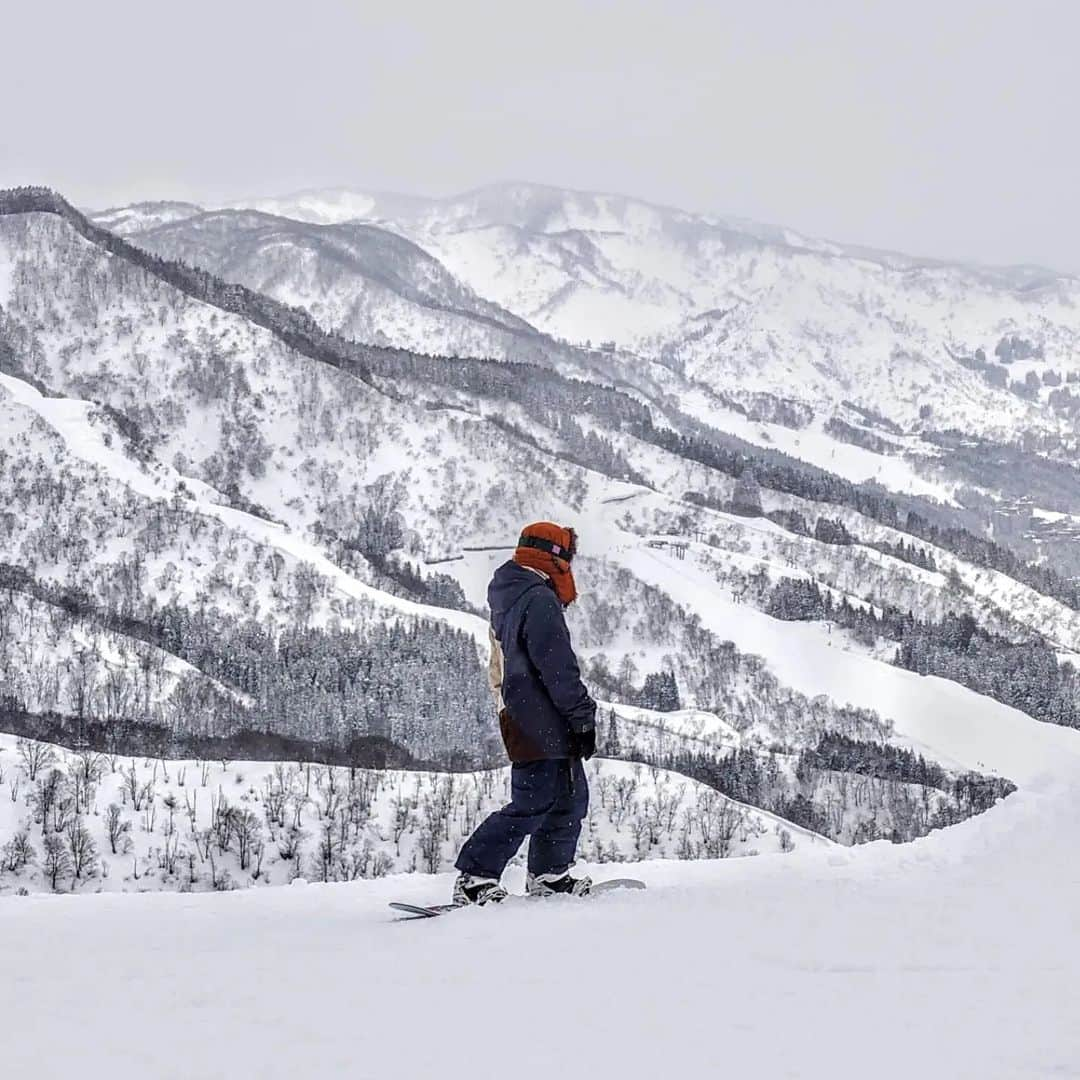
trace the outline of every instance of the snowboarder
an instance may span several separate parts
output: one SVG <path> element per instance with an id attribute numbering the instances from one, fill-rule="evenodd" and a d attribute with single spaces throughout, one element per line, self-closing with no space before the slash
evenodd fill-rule
<path id="1" fill-rule="evenodd" d="M 455 864 L 460 873 L 453 892 L 454 904 L 498 902 L 508 895 L 498 879 L 526 837 L 530 837 L 527 884 L 529 895 L 587 894 L 591 886 L 590 878 L 569 875 L 589 798 L 583 762 L 595 753 L 595 704 L 583 684 L 563 612 L 577 597 L 571 565 L 578 544 L 574 530 L 543 521 L 524 528 L 512 559 L 496 569 L 488 589 L 491 624 L 490 679 L 497 706 L 502 737 L 511 763 L 511 802 L 485 819 L 465 843 Z"/>

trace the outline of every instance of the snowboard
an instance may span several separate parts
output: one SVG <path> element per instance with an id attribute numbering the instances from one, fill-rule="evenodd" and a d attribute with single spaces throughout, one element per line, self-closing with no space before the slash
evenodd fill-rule
<path id="1" fill-rule="evenodd" d="M 433 918 L 457 910 L 474 906 L 470 905 L 441 904 L 425 906 L 393 901 L 389 903 L 390 908 L 401 913 L 403 919 Z M 586 899 L 609 892 L 622 889 L 633 890 L 641 890 L 646 888 L 645 883 L 636 879 L 622 878 L 620 879 L 611 879 L 593 884 L 589 893 L 579 899 Z M 534 898 L 511 896 L 506 899 L 532 899 Z"/>

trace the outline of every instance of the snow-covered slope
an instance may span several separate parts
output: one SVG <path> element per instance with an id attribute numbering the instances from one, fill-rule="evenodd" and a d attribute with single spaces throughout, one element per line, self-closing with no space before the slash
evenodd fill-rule
<path id="1" fill-rule="evenodd" d="M 632 1077 L 736 1071 L 755 1076 L 907 1077 L 927 1069 L 940 1077 L 1073 1075 L 1080 1064 L 1080 1037 L 1072 1018 L 1075 922 L 1080 890 L 1069 869 L 1080 786 L 1080 742 L 1074 732 L 986 715 L 973 753 L 1029 781 L 1044 778 L 983 817 L 902 848 L 883 843 L 849 852 L 798 850 L 789 856 L 710 863 L 646 863 L 633 869 L 650 884 L 646 893 L 464 912 L 428 923 L 394 924 L 385 905 L 390 898 L 425 903 L 449 888 L 450 876 L 259 891 L 225 896 L 132 896 L 3 898 L 0 949 L 16 977 L 0 981 L 0 1014 L 6 1019 L 5 1062 L 13 1074 L 58 1079 L 99 1060 L 117 1077 L 239 1074 L 406 1077 L 421 1075 L 548 1077 L 553 1054 L 584 1074 Z M 41 1045 L 39 1017 L 63 1014 L 62 1034 Z M 228 1023 L 223 1027 L 220 987 L 227 976 Z M 175 1033 L 192 1033 L 179 1058 Z M 1027 765 L 1013 756 L 1022 743 Z"/>
<path id="2" fill-rule="evenodd" d="M 137 203 L 122 207 L 117 207 L 95 212 L 92 218 L 104 228 L 121 236 L 133 235 L 145 230 L 155 228 L 169 223 L 178 222 L 202 213 L 202 208 L 196 204 L 176 201 L 162 201 Z"/>
<path id="3" fill-rule="evenodd" d="M 123 231 L 144 249 L 202 267 L 229 281 L 237 281 L 289 304 L 307 309 L 323 326 L 353 340 L 435 354 L 523 359 L 543 354 L 543 338 L 523 320 L 478 295 L 451 275 L 437 260 L 401 235 L 367 224 L 313 225 L 257 212 L 228 210 L 195 215 L 138 231 L 129 226 Z M 109 228 L 109 219 L 96 219 Z"/>
<path id="4" fill-rule="evenodd" d="M 827 647 L 860 659 L 857 693 L 839 676 L 826 690 L 789 666 L 787 644 L 805 631 L 765 615 L 767 591 L 781 579 L 800 575 L 857 606 L 916 608 L 927 618 L 969 614 L 1007 643 L 1045 632 L 1062 660 L 1080 654 L 1076 612 L 1029 575 L 1011 578 L 968 561 L 975 556 L 920 540 L 929 568 L 889 553 L 912 538 L 851 508 L 815 503 L 803 495 L 762 490 L 760 511 L 737 515 L 721 510 L 745 484 L 661 431 L 648 416 L 698 430 L 675 409 L 562 378 L 548 367 L 516 368 L 361 349 L 317 332 L 294 311 L 260 306 L 260 297 L 137 251 L 58 213 L 41 209 L 0 218 L 1 362 L 11 466 L 0 477 L 11 512 L 0 523 L 15 562 L 65 641 L 84 640 L 93 627 L 136 635 L 203 674 L 164 687 L 152 705 L 175 757 L 191 754 L 191 739 L 261 733 L 297 740 L 315 738 L 339 760 L 371 765 L 397 746 L 424 763 L 489 761 L 495 735 L 482 673 L 484 585 L 525 519 L 572 521 L 582 532 L 581 601 L 570 612 L 572 631 L 598 696 L 616 703 L 623 751 L 702 776 L 736 750 L 744 755 L 724 791 L 752 790 L 760 803 L 848 842 L 861 836 L 851 791 L 825 829 L 812 798 L 834 805 L 832 779 L 794 774 L 826 733 L 876 742 L 895 732 L 906 702 L 867 692 L 880 667 L 884 684 L 909 679 L 888 664 L 896 647 L 837 633 Z M 910 837 L 942 823 L 936 793 L 902 789 L 911 779 L 880 776 L 876 827 Z M 685 714 L 634 716 L 650 676 L 675 684 Z M 1046 716 L 1059 686 L 1050 662 L 1037 702 Z M 25 664 L 19 672 L 20 702 L 43 701 Z M 266 222 L 259 214 L 209 215 L 209 233 L 234 221 Z M 64 676 L 64 698 L 84 685 Z M 848 540 L 832 544 L 825 535 L 839 527 Z M 975 767 L 957 753 L 945 764 Z M 232 695 L 221 718 L 217 694 Z M 760 781 L 759 754 L 772 779 Z"/>
<path id="5" fill-rule="evenodd" d="M 360 366 L 364 355 L 277 325 L 241 290 L 197 291 L 49 212 L 0 217 L 0 570 L 0 674 L 20 724 L 58 705 L 75 732 L 138 709 L 176 737 L 226 736 L 249 715 L 273 733 L 353 752 L 381 739 L 431 757 L 476 746 L 491 729 L 481 670 L 483 584 L 526 518 L 553 517 L 581 528 L 580 601 L 569 614 L 589 680 L 617 700 L 601 712 L 601 734 L 628 750 L 711 772 L 745 757 L 787 777 L 825 732 L 908 747 L 947 767 L 1012 778 L 1019 790 L 980 815 L 909 844 L 836 848 L 771 820 L 741 848 L 796 848 L 782 857 L 636 863 L 650 890 L 583 903 L 515 904 L 406 927 L 390 923 L 385 901 L 442 899 L 449 874 L 198 896 L 1 897 L 0 944 L 4 1067 L 15 1076 L 61 1076 L 105 1062 L 111 1075 L 551 1075 L 553 1059 L 590 1075 L 912 1076 L 1067 1076 L 1080 1069 L 1080 1042 L 1070 1015 L 1078 887 L 1070 868 L 1080 785 L 1080 737 L 958 684 L 893 666 L 893 643 L 860 639 L 828 621 L 787 622 L 768 615 L 763 598 L 782 577 L 808 582 L 864 611 L 895 605 L 934 620 L 951 613 L 1010 642 L 1045 634 L 1045 683 L 1024 707 L 1037 713 L 1063 685 L 1055 661 L 1080 654 L 1080 625 L 1062 590 L 939 533 L 916 537 L 848 505 L 813 501 L 805 490 L 760 490 L 761 511 L 724 509 L 751 486 L 629 420 L 631 406 L 590 385 L 575 396 L 546 369 L 504 388 L 504 366 Z M 549 331 L 634 346 L 602 355 L 649 373 L 672 397 L 652 415 L 680 426 L 679 409 L 844 473 L 960 502 L 957 477 L 922 474 L 944 454 L 919 444 L 920 424 L 988 430 L 980 410 L 993 409 L 1001 432 L 1043 431 L 1052 455 L 1072 438 L 1053 380 L 1019 393 L 983 371 L 1072 373 L 1072 282 L 920 263 L 619 199 L 511 185 L 440 201 L 312 193 L 262 209 L 331 224 L 361 217 L 415 241 L 476 293 Z M 237 830 L 259 814 L 277 846 L 262 862 L 277 885 L 295 859 L 342 879 L 393 866 L 399 813 L 404 866 L 444 868 L 469 817 L 498 797 L 498 776 L 321 771 L 308 790 L 305 769 L 204 757 L 208 770 L 152 756 L 122 759 L 142 807 L 125 806 L 118 776 L 65 753 L 64 805 L 25 775 L 8 738 L 3 740 L 0 850 L 28 818 L 39 857 L 47 855 L 42 827 L 76 807 L 110 868 L 76 890 L 204 885 L 223 867 L 243 885 Z M 596 877 L 614 875 L 610 854 L 706 855 L 724 799 L 659 767 L 601 762 L 595 778 L 588 858 Z M 842 781 L 854 804 L 887 803 L 902 784 L 820 771 L 799 778 L 798 794 L 834 809 Z M 674 679 L 684 708 L 664 715 L 635 704 L 651 673 Z M 142 210 L 112 224 L 132 231 L 188 216 L 187 209 Z M 115 800 L 135 851 L 113 857 L 104 824 Z M 3 889 L 39 887 L 42 862 L 0 876 Z M 62 1016 L 62 1036 L 43 1043 L 35 1023 L 44 1014 Z M 895 801 L 928 817 L 929 786 Z M 683 783 L 688 841 L 669 800 Z M 182 840 L 199 873 L 177 865 Z M 264 219 L 212 213 L 210 223 Z M 302 303 L 320 300 L 316 273 Z"/>
<path id="6" fill-rule="evenodd" d="M 82 822 L 95 848 L 78 871 L 66 864 L 58 873 L 54 891 L 80 892 L 217 891 L 288 884 L 298 879 L 327 882 L 378 878 L 406 872 L 446 873 L 462 843 L 482 817 L 509 801 L 510 769 L 462 774 L 338 769 L 309 763 L 149 759 L 113 753 L 77 752 L 0 734 L 0 893 L 51 891 L 53 884 L 44 842 L 50 833 L 65 837 Z M 793 851 L 804 845 L 836 848 L 830 841 L 755 807 L 744 806 L 687 777 L 634 763 L 595 759 L 586 765 L 593 797 L 580 842 L 582 856 L 600 864 L 657 859 L 728 858 Z M 33 854 L 19 867 L 12 842 L 22 833 Z M 43 812 L 38 783 L 55 783 L 54 802 Z"/>
<path id="7" fill-rule="evenodd" d="M 477 292 L 554 336 L 580 344 L 610 342 L 639 356 L 637 363 L 658 361 L 708 390 L 721 392 L 751 407 L 757 394 L 799 402 L 827 418 L 844 398 L 873 409 L 910 431 L 929 419 L 919 412 L 929 405 L 934 429 L 953 427 L 1007 439 L 1032 428 L 1075 440 L 1073 426 L 1049 398 L 1057 382 L 1043 383 L 1044 370 L 1062 379 L 1079 373 L 1078 280 L 1028 268 L 991 269 L 936 262 L 809 239 L 789 230 L 661 207 L 622 196 L 578 192 L 510 182 L 443 199 L 326 193 L 272 200 L 275 213 L 308 220 L 341 221 L 361 217 L 412 238 Z M 1034 377 L 1026 397 L 1008 388 Z M 992 377 L 978 370 L 977 349 L 985 361 Z"/>

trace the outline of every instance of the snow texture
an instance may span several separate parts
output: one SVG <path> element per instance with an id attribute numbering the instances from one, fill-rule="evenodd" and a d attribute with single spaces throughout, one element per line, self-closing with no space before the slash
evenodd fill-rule
<path id="1" fill-rule="evenodd" d="M 634 867 L 649 886 L 647 893 L 469 911 L 427 924 L 395 924 L 385 904 L 393 898 L 422 904 L 445 896 L 451 880 L 411 876 L 350 885 L 317 885 L 210 896 L 174 895 L 13 898 L 1 901 L 0 947 L 9 976 L 0 982 L 5 1070 L 10 1076 L 213 1077 L 546 1077 L 571 1062 L 576 1075 L 639 1077 L 728 1073 L 768 1077 L 907 1077 L 917 1071 L 943 1077 L 1075 1076 L 1080 1065 L 1080 1031 L 1072 1020 L 1079 883 L 1070 868 L 1073 824 L 1080 812 L 1080 741 L 1073 732 L 988 713 L 978 718 L 978 753 L 1028 780 L 1030 785 L 989 813 L 905 847 L 876 844 L 849 852 L 801 849 L 784 857 Z M 52 1038 L 42 1038 L 42 1017 L 64 1018 Z"/>

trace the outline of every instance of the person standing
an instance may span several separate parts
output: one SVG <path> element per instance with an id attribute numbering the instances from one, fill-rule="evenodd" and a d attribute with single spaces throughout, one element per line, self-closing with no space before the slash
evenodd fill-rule
<path id="1" fill-rule="evenodd" d="M 455 865 L 459 872 L 453 891 L 453 902 L 460 905 L 501 901 L 507 894 L 500 882 L 503 869 L 529 837 L 527 891 L 530 895 L 587 894 L 592 880 L 570 875 L 589 795 L 583 763 L 596 752 L 595 703 L 584 686 L 563 612 L 578 597 L 571 566 L 578 545 L 575 530 L 544 521 L 525 526 L 512 559 L 496 569 L 488 588 L 491 651 L 490 674 L 504 743 L 511 762 L 511 801 L 482 822 L 464 844 Z"/>

